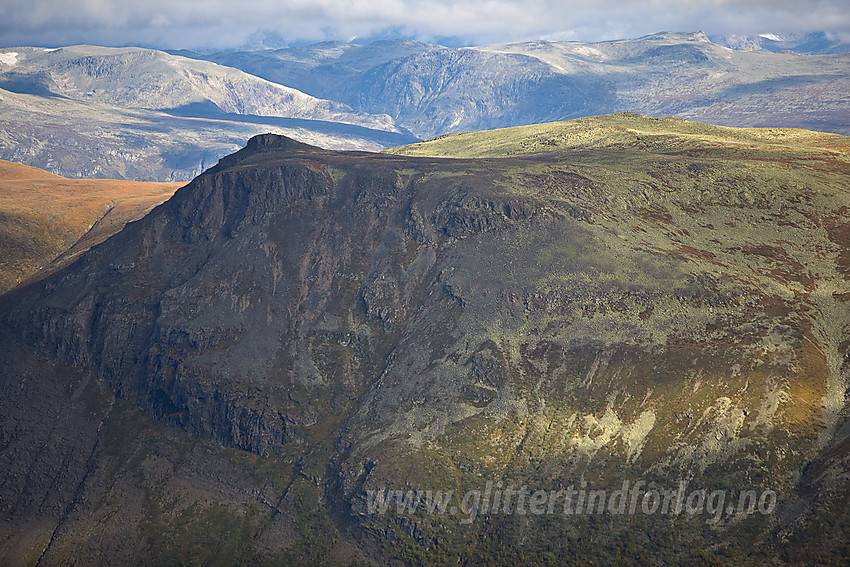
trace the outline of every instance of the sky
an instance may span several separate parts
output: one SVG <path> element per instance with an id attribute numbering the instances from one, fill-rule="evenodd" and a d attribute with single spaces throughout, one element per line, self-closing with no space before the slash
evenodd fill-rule
<path id="1" fill-rule="evenodd" d="M 850 41 L 850 11 L 845 0 L 649 0 L 559 0 L 111 0 L 0 0 L 0 47 L 31 46 L 55 47 L 82 43 L 112 46 L 138 46 L 167 49 L 223 50 L 250 47 L 280 47 L 329 40 L 365 42 L 374 39 L 409 38 L 455 46 L 539 39 L 595 41 L 638 37 L 661 31 L 703 31 L 708 34 L 729 35 L 825 31 Z"/>

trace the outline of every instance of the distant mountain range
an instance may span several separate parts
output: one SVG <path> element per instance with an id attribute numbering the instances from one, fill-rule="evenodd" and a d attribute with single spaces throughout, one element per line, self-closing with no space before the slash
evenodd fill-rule
<path id="1" fill-rule="evenodd" d="M 319 99 L 231 68 L 141 48 L 119 49 L 85 46 L 58 49 L 16 48 L 0 53 L 0 158 L 40 167 L 61 175 L 156 180 L 188 180 L 216 162 L 218 158 L 240 147 L 248 137 L 266 131 L 285 133 L 325 147 L 375 150 L 417 139 L 397 127 L 390 116 L 358 113 L 341 103 Z"/>
<path id="2" fill-rule="evenodd" d="M 68 176 L 106 176 L 156 180 L 189 179 L 257 132 L 274 131 L 325 148 L 374 150 L 449 133 L 539 123 L 628 110 L 658 117 L 671 116 L 728 126 L 797 127 L 850 135 L 850 56 L 844 43 L 825 34 L 712 38 L 700 33 L 660 33 L 636 39 L 591 43 L 541 41 L 459 48 L 402 40 L 382 41 L 364 45 L 334 42 L 299 48 L 207 54 L 80 46 L 53 50 L 14 48 L 0 52 L 0 131 L 0 157 L 41 167 Z"/>
<path id="3" fill-rule="evenodd" d="M 427 138 L 454 131 L 479 130 L 630 110 L 654 116 L 673 116 L 731 126 L 771 126 L 798 127 L 850 134 L 850 55 L 807 55 L 731 49 L 710 41 L 703 33 L 660 33 L 637 39 L 594 43 L 539 41 L 455 49 L 409 41 L 378 42 L 364 46 L 342 43 L 324 43 L 302 48 L 198 56 L 297 88 L 314 96 L 340 101 L 362 112 L 389 114 L 418 137 Z"/>
<path id="4" fill-rule="evenodd" d="M 788 52 L 802 54 L 818 55 L 846 53 L 850 53 L 850 44 L 837 36 L 823 32 L 813 33 L 781 34 L 766 33 L 751 36 L 743 35 L 711 35 L 707 37 L 713 42 L 737 50 L 777 52 Z"/>

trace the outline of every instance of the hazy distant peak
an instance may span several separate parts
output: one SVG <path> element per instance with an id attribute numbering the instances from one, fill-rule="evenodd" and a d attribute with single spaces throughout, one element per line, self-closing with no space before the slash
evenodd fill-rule
<path id="1" fill-rule="evenodd" d="M 709 42 L 710 40 L 703 31 L 687 32 L 663 31 L 661 32 L 655 33 L 640 37 L 635 40 L 624 40 L 627 41 L 662 40 L 683 41 L 694 41 Z"/>
<path id="2" fill-rule="evenodd" d="M 825 32 L 795 33 L 776 33 L 766 32 L 754 35 L 714 35 L 710 36 L 711 41 L 715 43 L 731 49 L 742 51 L 787 52 L 813 55 L 828 54 L 850 53 L 850 43 L 845 42 L 838 36 Z"/>
<path id="3" fill-rule="evenodd" d="M 167 110 L 203 107 L 221 114 L 285 117 L 347 123 L 394 132 L 399 131 L 392 119 L 385 115 L 375 116 L 354 112 L 345 104 L 311 96 L 295 88 L 272 82 L 215 62 L 184 57 L 146 48 L 113 48 L 90 46 L 72 46 L 53 52 L 46 52 L 38 48 L 16 48 L 14 76 L 0 66 L 0 86 L 24 94 L 44 94 L 45 90 L 68 98 L 132 108 Z"/>

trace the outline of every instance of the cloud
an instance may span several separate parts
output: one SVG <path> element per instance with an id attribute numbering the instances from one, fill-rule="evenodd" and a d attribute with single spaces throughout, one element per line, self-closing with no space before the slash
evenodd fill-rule
<path id="1" fill-rule="evenodd" d="M 121 0 L 5 0 L 0 7 L 0 44 L 53 46 L 83 43 L 110 45 L 140 45 L 163 48 L 196 48 L 223 49 L 241 46 L 259 33 L 281 37 L 290 42 L 320 41 L 393 35 L 422 39 L 449 38 L 472 44 L 547 37 L 588 41 L 633 37 L 664 30 L 687 31 L 701 30 L 719 34 L 752 34 L 765 32 L 828 31 L 844 36 L 850 34 L 850 15 L 844 0 L 820 0 L 812 3 L 792 0 L 755 0 L 739 2 L 728 0 L 575 1 L 541 0 L 286 0 L 244 0 L 239 3 L 221 0 L 148 0 L 140 3 Z"/>

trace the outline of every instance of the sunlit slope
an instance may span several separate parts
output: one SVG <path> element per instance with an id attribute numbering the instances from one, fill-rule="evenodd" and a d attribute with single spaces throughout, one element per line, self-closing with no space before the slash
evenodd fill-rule
<path id="1" fill-rule="evenodd" d="M 597 157 L 604 160 L 611 150 L 631 153 L 634 160 L 649 154 L 672 154 L 676 152 L 695 151 L 712 152 L 711 157 L 718 158 L 717 150 L 744 151 L 743 157 L 748 157 L 751 151 L 762 150 L 765 157 L 785 152 L 790 158 L 809 153 L 827 156 L 834 154 L 845 156 L 850 149 L 850 137 L 793 128 L 735 128 L 710 125 L 673 118 L 652 119 L 635 113 L 621 113 L 564 121 L 477 132 L 449 134 L 423 142 L 386 150 L 387 153 L 412 156 L 471 158 L 487 158 L 552 154 L 567 150 L 605 149 L 610 151 Z M 683 160 L 692 156 L 682 155 Z M 635 150 L 648 150 L 641 153 Z"/>
<path id="2" fill-rule="evenodd" d="M 67 179 L 36 168 L 0 160 L 0 293 L 43 268 L 65 251 L 75 255 L 118 231 L 129 221 L 138 219 L 155 206 L 168 199 L 181 184 L 107 180 Z"/>

